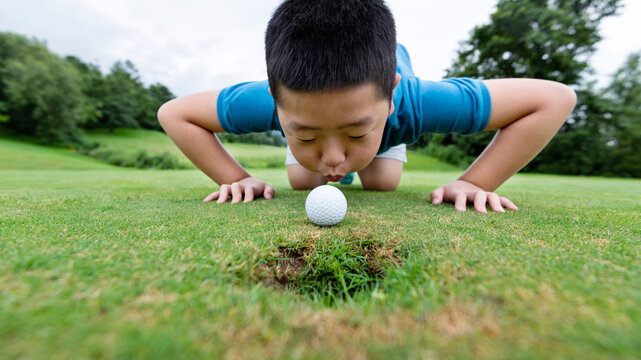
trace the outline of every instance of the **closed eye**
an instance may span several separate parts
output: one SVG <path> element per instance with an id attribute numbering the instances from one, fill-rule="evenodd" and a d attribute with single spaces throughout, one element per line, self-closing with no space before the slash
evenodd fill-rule
<path id="1" fill-rule="evenodd" d="M 360 139 L 364 138 L 367 134 L 359 136 L 349 136 L 350 139 Z"/>
<path id="2" fill-rule="evenodd" d="M 301 139 L 297 138 L 297 140 L 298 140 L 305 143 L 310 143 L 316 140 L 314 139 Z"/>

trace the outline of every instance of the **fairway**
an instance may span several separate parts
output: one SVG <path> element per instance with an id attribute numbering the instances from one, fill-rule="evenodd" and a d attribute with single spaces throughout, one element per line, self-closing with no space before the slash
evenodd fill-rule
<path id="1" fill-rule="evenodd" d="M 100 150 L 109 151 L 116 151 L 126 156 L 131 156 L 136 153 L 143 150 L 153 154 L 167 153 L 178 159 L 178 163 L 186 168 L 196 169 L 194 165 L 184 156 L 167 135 L 161 132 L 139 129 L 117 129 L 112 132 L 98 129 L 88 133 L 89 140 L 100 144 Z M 253 144 L 236 143 L 232 144 L 226 144 L 226 148 L 235 159 L 245 167 L 262 168 L 285 168 L 284 162 L 286 147 L 264 146 Z"/>
<path id="2" fill-rule="evenodd" d="M 71 358 L 231 358 L 319 359 L 326 358 L 420 359 L 519 358 L 637 358 L 641 352 L 641 195 L 641 181 L 634 180 L 518 174 L 497 191 L 519 205 L 519 212 L 495 213 L 455 212 L 452 205 L 429 205 L 429 191 L 458 177 L 458 172 L 405 171 L 399 190 L 391 193 L 365 192 L 358 185 L 340 186 L 348 200 L 348 214 L 338 226 L 322 229 L 311 224 L 304 212 L 306 192 L 289 190 L 285 169 L 249 169 L 253 175 L 275 186 L 276 199 L 236 205 L 205 203 L 201 200 L 218 187 L 197 170 L 130 170 L 103 165 L 89 170 L 67 169 L 28 170 L 5 167 L 0 174 L 0 358 L 66 359 Z"/>

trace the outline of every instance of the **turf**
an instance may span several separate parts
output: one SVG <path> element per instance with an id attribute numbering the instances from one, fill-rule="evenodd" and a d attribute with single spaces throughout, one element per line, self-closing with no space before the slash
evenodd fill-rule
<path id="1" fill-rule="evenodd" d="M 379 359 L 434 358 L 638 358 L 641 353 L 641 214 L 641 180 L 516 175 L 498 191 L 518 204 L 520 212 L 495 213 L 455 212 L 451 205 L 432 206 L 428 202 L 430 190 L 456 178 L 457 173 L 406 171 L 398 190 L 391 193 L 364 192 L 356 185 L 340 186 L 348 199 L 348 216 L 337 226 L 323 229 L 310 224 L 303 211 L 306 192 L 289 190 L 284 169 L 254 169 L 250 172 L 276 187 L 276 199 L 236 205 L 201 202 L 216 186 L 197 170 L 156 171 L 119 169 L 105 166 L 88 170 L 61 169 L 27 170 L 9 166 L 0 171 L 0 347 L 3 358 L 281 358 L 370 358 Z M 0 164 L 10 163 L 4 150 L 0 155 Z"/>
<path id="2" fill-rule="evenodd" d="M 22 170 L 37 169 L 41 170 L 45 169 L 62 170 L 88 170 L 111 169 L 112 167 L 104 163 L 94 159 L 76 154 L 68 148 L 56 148 L 37 145 L 4 137 L 0 137 L 0 170 L 18 169 Z"/>
<path id="3" fill-rule="evenodd" d="M 191 162 L 184 156 L 167 135 L 161 132 L 138 129 L 116 129 L 112 132 L 105 130 L 95 130 L 87 133 L 87 139 L 100 144 L 100 150 L 114 151 L 131 156 L 142 150 L 155 154 L 168 153 L 177 158 L 180 164 L 188 168 L 195 168 Z M 285 168 L 284 162 L 286 147 L 263 146 L 251 144 L 234 143 L 224 145 L 230 154 L 245 167 L 260 168 Z"/>

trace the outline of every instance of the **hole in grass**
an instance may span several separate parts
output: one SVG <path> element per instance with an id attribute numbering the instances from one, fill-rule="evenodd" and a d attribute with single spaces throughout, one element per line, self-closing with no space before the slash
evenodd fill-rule
<path id="1" fill-rule="evenodd" d="M 384 243 L 378 240 L 369 232 L 357 231 L 351 231 L 343 237 L 339 234 L 324 238 L 320 236 L 322 232 L 313 233 L 308 238 L 290 245 L 279 246 L 278 250 L 267 262 L 267 268 L 259 277 L 264 283 L 300 293 L 323 303 L 328 306 L 334 306 L 339 302 L 352 299 L 356 295 L 370 293 L 385 275 L 388 268 L 400 265 L 401 261 L 397 256 L 396 243 Z"/>

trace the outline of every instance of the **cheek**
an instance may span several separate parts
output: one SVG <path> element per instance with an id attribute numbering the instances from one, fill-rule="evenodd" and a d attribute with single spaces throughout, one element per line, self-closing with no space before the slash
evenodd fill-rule
<path id="1" fill-rule="evenodd" d="M 314 171 L 318 163 L 319 159 L 316 154 L 318 153 L 316 149 L 309 145 L 304 148 L 298 146 L 294 146 L 290 145 L 290 149 L 295 158 L 301 165 L 309 170 Z"/>
<path id="2" fill-rule="evenodd" d="M 363 146 L 363 145 L 352 147 L 350 150 L 350 160 L 353 166 L 359 171 L 368 165 L 374 158 L 380 145 L 377 141 Z"/>

